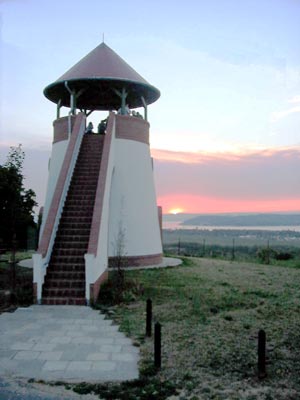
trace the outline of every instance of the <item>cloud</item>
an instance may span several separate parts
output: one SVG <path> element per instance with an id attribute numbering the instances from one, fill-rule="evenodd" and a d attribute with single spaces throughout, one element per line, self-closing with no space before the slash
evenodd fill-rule
<path id="1" fill-rule="evenodd" d="M 286 117 L 292 114 L 299 113 L 300 113 L 300 95 L 297 95 L 288 100 L 288 103 L 293 104 L 295 104 L 295 106 L 294 106 L 282 111 L 273 112 L 271 115 L 271 122 L 277 122 L 277 121 Z"/>
<path id="2" fill-rule="evenodd" d="M 217 213 L 240 212 L 269 212 L 300 211 L 299 200 L 295 199 L 271 200 L 249 200 L 245 199 L 241 200 L 237 199 L 225 199 L 217 197 L 200 196 L 192 195 L 179 194 L 173 195 L 158 196 L 158 204 L 163 207 L 163 212 L 168 213 L 177 208 L 181 209 L 181 212 L 194 213 Z"/>
<path id="3" fill-rule="evenodd" d="M 290 115 L 296 113 L 300 113 L 300 105 L 299 105 L 286 110 L 282 111 L 275 112 L 271 114 L 271 122 L 277 122 L 277 121 Z"/>
<path id="4" fill-rule="evenodd" d="M 190 164 L 205 164 L 203 163 L 218 161 L 227 162 L 263 159 L 270 157 L 275 157 L 279 155 L 287 157 L 292 157 L 300 152 L 300 148 L 297 146 L 291 146 L 276 148 L 252 147 L 236 147 L 235 151 L 211 152 L 183 152 L 160 149 L 152 149 L 151 152 L 154 159 L 162 161 L 179 162 Z"/>
<path id="5" fill-rule="evenodd" d="M 265 203 L 283 202 L 288 200 L 300 205 L 300 146 L 287 148 L 267 149 L 241 153 L 210 154 L 170 152 L 155 150 L 153 154 L 155 160 L 154 167 L 155 178 L 158 197 L 163 198 L 167 196 L 169 198 L 183 195 L 198 198 L 217 199 L 219 204 L 244 202 Z M 173 207 L 180 207 L 184 208 L 184 204 L 173 204 Z"/>
<path id="6" fill-rule="evenodd" d="M 289 103 L 294 104 L 300 103 L 300 95 L 297 95 L 288 100 Z"/>

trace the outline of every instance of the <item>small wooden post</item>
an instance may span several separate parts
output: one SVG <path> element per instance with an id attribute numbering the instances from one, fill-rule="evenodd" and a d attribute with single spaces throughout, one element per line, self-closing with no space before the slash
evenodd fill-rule
<path id="1" fill-rule="evenodd" d="M 151 337 L 152 331 L 152 303 L 151 299 L 147 299 L 146 310 L 146 335 L 147 337 Z"/>
<path id="2" fill-rule="evenodd" d="M 267 374 L 266 371 L 266 334 L 264 330 L 260 330 L 258 333 L 258 375 L 259 379 L 261 379 L 265 378 Z"/>
<path id="3" fill-rule="evenodd" d="M 154 364 L 157 369 L 160 369 L 161 367 L 161 325 L 158 321 L 155 325 L 154 340 Z"/>
<path id="4" fill-rule="evenodd" d="M 232 261 L 236 260 L 235 259 L 235 240 L 233 237 L 232 244 Z"/>
<path id="5" fill-rule="evenodd" d="M 177 253 L 179 256 L 181 253 L 181 242 L 180 237 L 178 240 Z"/>

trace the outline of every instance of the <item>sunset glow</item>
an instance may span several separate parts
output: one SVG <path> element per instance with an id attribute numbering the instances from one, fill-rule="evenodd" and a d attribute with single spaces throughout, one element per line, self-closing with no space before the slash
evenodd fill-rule
<path id="1" fill-rule="evenodd" d="M 245 149 L 239 153 L 207 153 L 195 152 L 191 153 L 166 151 L 153 149 L 152 154 L 154 158 L 155 166 L 154 170 L 157 188 L 158 204 L 162 205 L 164 213 L 179 213 L 177 204 L 186 213 L 219 213 L 242 212 L 291 212 L 300 210 L 300 192 L 298 167 L 300 158 L 300 146 L 284 146 L 275 148 L 250 150 Z"/>
<path id="2" fill-rule="evenodd" d="M 176 215 L 176 214 L 183 213 L 184 211 L 184 209 L 180 208 L 173 208 L 169 210 L 168 213 Z"/>
<path id="3" fill-rule="evenodd" d="M 185 194 L 177 194 L 173 195 L 158 197 L 158 203 L 162 208 L 164 213 L 176 214 L 181 212 L 190 213 L 228 213 L 241 212 L 239 213 L 248 212 L 293 212 L 291 211 L 300 212 L 300 203 L 298 199 L 275 199 L 263 200 L 259 199 L 255 200 L 242 200 L 223 198 L 216 198 L 200 196 L 196 196 Z M 171 205 L 175 202 L 182 204 L 184 208 L 180 209 L 174 209 Z"/>

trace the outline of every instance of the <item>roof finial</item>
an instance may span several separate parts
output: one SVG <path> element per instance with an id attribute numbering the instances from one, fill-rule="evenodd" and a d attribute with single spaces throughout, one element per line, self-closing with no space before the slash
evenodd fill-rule
<path id="1" fill-rule="evenodd" d="M 105 40 L 104 33 L 103 31 L 102 37 L 102 41 L 104 44 Z"/>

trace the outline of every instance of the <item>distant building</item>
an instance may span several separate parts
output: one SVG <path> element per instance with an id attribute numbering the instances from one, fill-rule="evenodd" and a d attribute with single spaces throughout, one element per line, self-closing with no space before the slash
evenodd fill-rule
<path id="1" fill-rule="evenodd" d="M 155 265 L 162 261 L 162 249 L 159 216 L 156 200 L 151 159 L 149 147 L 149 124 L 147 120 L 147 106 L 159 98 L 160 92 L 145 80 L 111 49 L 103 42 L 56 81 L 45 88 L 44 93 L 47 98 L 57 104 L 57 118 L 54 122 L 54 135 L 50 164 L 46 199 L 43 213 L 38 252 L 33 256 L 34 266 L 34 289 L 36 301 L 43 304 L 89 304 L 97 299 L 101 284 L 107 279 L 108 268 L 113 265 L 115 260 L 124 260 L 128 266 Z M 91 129 L 86 131 L 87 117 L 90 113 L 99 110 L 110 111 L 104 134 L 91 133 Z M 144 107 L 144 119 L 131 114 L 131 109 Z M 70 108 L 69 116 L 60 117 L 60 109 L 63 106 Z"/>

